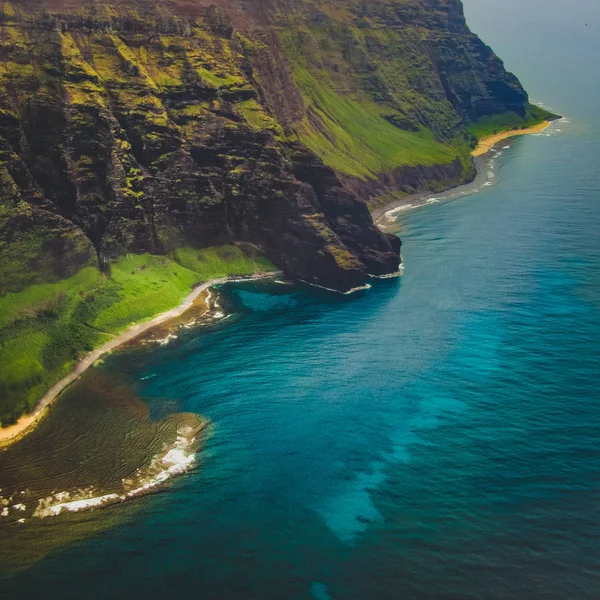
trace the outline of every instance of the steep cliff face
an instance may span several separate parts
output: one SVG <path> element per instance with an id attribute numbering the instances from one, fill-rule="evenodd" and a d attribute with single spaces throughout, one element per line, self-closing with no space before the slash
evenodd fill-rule
<path id="1" fill-rule="evenodd" d="M 258 255 L 264 255 L 293 278 L 343 291 L 364 285 L 370 277 L 397 272 L 401 241 L 376 229 L 368 209 L 381 195 L 447 187 L 473 176 L 470 151 L 476 131 L 545 114 L 533 111 L 521 86 L 489 48 L 467 29 L 459 0 L 17 0 L 0 3 L 0 423 L 11 422 L 30 407 L 84 353 L 131 323 L 174 305 L 193 283 L 211 276 L 273 267 Z"/>
<path id="2" fill-rule="evenodd" d="M 376 231 L 362 202 L 384 190 L 404 191 L 460 181 L 471 174 L 465 125 L 481 116 L 510 110 L 525 111 L 528 96 L 491 50 L 467 29 L 459 0 L 392 0 L 375 2 L 292 0 L 206 3 L 175 0 L 102 3 L 82 0 L 4 2 L 1 17 L 0 111 L 1 185 L 0 241 L 3 258 L 1 292 L 17 290 L 27 283 L 64 277 L 89 264 L 104 266 L 127 251 L 169 254 L 180 245 L 206 246 L 239 241 L 253 242 L 292 276 L 343 290 L 365 283 L 367 274 L 384 274 L 397 269 L 397 243 Z"/>
<path id="3" fill-rule="evenodd" d="M 253 69 L 247 55 L 260 55 L 263 47 L 241 35 L 235 35 L 228 18 L 208 7 L 199 22 L 176 15 L 165 18 L 158 12 L 92 16 L 84 11 L 55 16 L 45 12 L 26 12 L 5 4 L 2 26 L 2 62 L 0 66 L 0 134 L 5 156 L 2 166 L 2 253 L 6 269 L 1 291 L 18 290 L 25 282 L 23 270 L 32 272 L 32 278 L 63 277 L 96 259 L 101 267 L 128 251 L 168 254 L 181 245 L 206 246 L 243 241 L 257 245 L 293 277 L 345 290 L 365 283 L 368 274 L 392 273 L 398 266 L 397 246 L 374 228 L 362 204 L 343 189 L 335 174 L 290 141 L 265 100 L 269 93 L 275 101 L 278 56 L 265 45 L 263 52 L 272 58 L 261 95 L 257 81 L 262 69 Z M 16 252 L 12 233 L 23 234 L 26 252 Z M 39 268 L 47 247 L 54 258 L 42 272 Z M 39 231 L 38 223 L 46 221 L 55 234 Z"/>
<path id="4" fill-rule="evenodd" d="M 304 96 L 307 109 L 296 127 L 302 141 L 327 163 L 356 185 L 356 179 L 364 183 L 357 187 L 365 194 L 375 195 L 382 190 L 411 192 L 426 184 L 444 187 L 473 175 L 466 147 L 469 141 L 464 126 L 486 115 L 509 112 L 526 113 L 529 98 L 516 78 L 506 71 L 502 63 L 486 45 L 467 28 L 460 0 L 375 0 L 371 2 L 300 0 L 281 0 L 273 14 L 296 80 Z"/>

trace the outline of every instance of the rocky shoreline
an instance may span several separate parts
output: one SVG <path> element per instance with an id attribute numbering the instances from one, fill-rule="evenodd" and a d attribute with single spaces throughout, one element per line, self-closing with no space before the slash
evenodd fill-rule
<path id="1" fill-rule="evenodd" d="M 249 277 L 230 277 L 211 280 L 196 287 L 192 291 L 179 306 L 159 315 L 148 322 L 134 325 L 82 359 L 67 376 L 59 381 L 47 391 L 32 414 L 23 416 L 15 425 L 0 429 L 0 449 L 17 441 L 32 430 L 46 413 L 48 408 L 61 392 L 77 379 L 100 358 L 109 352 L 141 336 L 154 328 L 180 316 L 189 309 L 200 295 L 214 285 L 241 280 L 256 280 L 273 277 L 283 272 L 279 271 Z M 522 130 L 512 130 L 482 139 L 473 153 L 473 160 L 475 168 L 475 176 L 457 186 L 452 186 L 440 192 L 427 191 L 409 195 L 375 208 L 371 211 L 373 222 L 384 231 L 389 227 L 386 223 L 386 213 L 405 207 L 409 209 L 422 205 L 437 195 L 452 191 L 460 195 L 462 189 L 466 194 L 474 187 L 478 187 L 478 179 L 485 175 L 490 158 L 489 153 L 500 143 L 511 137 L 541 132 L 549 126 L 552 121 L 546 121 L 540 125 Z M 350 293 L 371 287 L 366 283 L 341 293 Z M 389 274 L 373 274 L 368 277 L 392 277 L 400 274 L 400 270 Z M 299 280 L 311 285 L 332 291 L 337 291 L 309 281 Z"/>

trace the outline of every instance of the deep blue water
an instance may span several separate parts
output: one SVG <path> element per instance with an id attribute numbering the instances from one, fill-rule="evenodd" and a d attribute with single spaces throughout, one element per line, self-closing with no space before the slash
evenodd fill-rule
<path id="1" fill-rule="evenodd" d="M 212 420 L 211 436 L 199 456 L 200 466 L 161 493 L 101 512 L 124 515 L 116 526 L 55 552 L 3 583 L 0 593 L 13 598 L 101 598 L 338 599 L 600 598 L 600 69 L 600 6 L 590 0 L 573 0 L 567 12 L 550 2 L 467 0 L 469 22 L 521 77 L 533 97 L 569 117 L 545 134 L 518 139 L 501 156 L 494 185 L 459 200 L 427 206 L 400 216 L 405 272 L 401 279 L 377 282 L 371 290 L 345 299 L 303 288 L 273 284 L 246 284 L 223 291 L 232 317 L 207 331 L 189 333 L 159 350 L 115 354 L 103 367 L 108 373 L 127 379 L 157 418 L 174 411 L 198 412 Z"/>

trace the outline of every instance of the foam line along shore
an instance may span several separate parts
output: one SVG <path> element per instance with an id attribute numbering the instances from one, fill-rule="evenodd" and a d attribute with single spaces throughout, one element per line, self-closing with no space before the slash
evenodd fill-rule
<path id="1" fill-rule="evenodd" d="M 472 156 L 476 170 L 476 177 L 471 181 L 436 192 L 424 191 L 398 198 L 375 208 L 371 212 L 373 220 L 381 228 L 387 231 L 395 220 L 394 216 L 399 212 L 405 211 L 443 199 L 452 199 L 473 193 L 489 183 L 488 176 L 490 165 L 496 157 L 495 149 L 501 151 L 500 144 L 511 138 L 524 135 L 539 134 L 548 129 L 553 123 L 566 120 L 562 117 L 558 119 L 545 121 L 535 126 L 524 129 L 509 130 L 482 138 L 472 153 Z M 452 198 L 447 197 L 450 193 Z"/>

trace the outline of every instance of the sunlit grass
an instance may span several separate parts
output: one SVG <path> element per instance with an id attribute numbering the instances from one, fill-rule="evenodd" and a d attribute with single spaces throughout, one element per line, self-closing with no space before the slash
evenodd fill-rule
<path id="1" fill-rule="evenodd" d="M 415 132 L 403 130 L 395 126 L 381 116 L 380 107 L 375 103 L 365 99 L 360 102 L 352 97 L 340 95 L 304 68 L 296 65 L 294 75 L 304 94 L 308 105 L 313 111 L 313 121 L 305 120 L 298 131 L 301 140 L 330 166 L 343 173 L 364 179 L 374 178 L 379 174 L 404 166 L 444 164 L 453 161 L 458 155 L 457 148 L 438 142 L 430 132 L 424 129 Z"/>
<path id="2" fill-rule="evenodd" d="M 274 266 L 251 247 L 224 246 L 204 249 L 179 248 L 171 258 L 147 254 L 126 256 L 113 264 L 108 277 L 92 267 L 85 268 L 71 278 L 57 282 L 30 286 L 17 293 L 10 293 L 0 298 L 0 423 L 7 424 L 15 421 L 22 413 L 32 409 L 37 401 L 50 386 L 66 374 L 80 357 L 127 328 L 133 323 L 147 320 L 180 304 L 196 283 L 233 275 L 247 275 L 274 270 Z"/>

